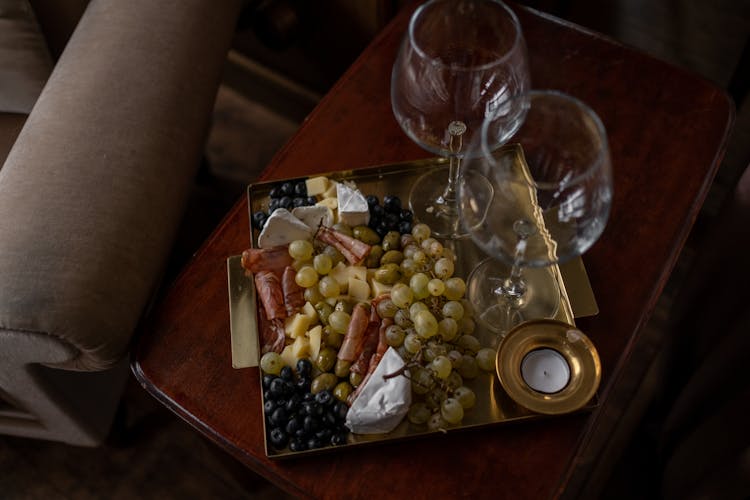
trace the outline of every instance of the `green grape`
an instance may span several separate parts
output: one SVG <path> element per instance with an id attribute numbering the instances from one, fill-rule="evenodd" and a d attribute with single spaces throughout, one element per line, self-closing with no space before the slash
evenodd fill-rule
<path id="1" fill-rule="evenodd" d="M 392 298 L 384 298 L 377 303 L 376 309 L 377 313 L 380 318 L 393 318 L 399 309 L 399 308 L 392 300 Z"/>
<path id="2" fill-rule="evenodd" d="M 425 252 L 421 250 L 416 250 L 411 258 L 419 268 L 423 267 L 423 265 L 427 263 L 428 258 Z"/>
<path id="3" fill-rule="evenodd" d="M 445 281 L 446 290 L 444 294 L 447 299 L 452 300 L 460 300 L 464 296 L 466 289 L 466 285 L 463 279 L 456 277 L 451 277 Z"/>
<path id="4" fill-rule="evenodd" d="M 452 370 L 452 366 L 451 362 L 447 356 L 441 355 L 434 358 L 430 364 L 430 368 L 433 370 L 437 377 L 443 380 L 447 379 L 450 374 Z"/>
<path id="5" fill-rule="evenodd" d="M 455 269 L 453 261 L 445 257 L 440 257 L 435 263 L 433 267 L 433 271 L 437 277 L 444 280 L 450 278 L 453 274 Z"/>
<path id="6" fill-rule="evenodd" d="M 445 382 L 448 390 L 454 390 L 463 385 L 463 379 L 459 373 L 455 370 L 453 370 L 448 377 Z"/>
<path id="7" fill-rule="evenodd" d="M 415 299 L 420 300 L 429 297 L 429 292 L 427 287 L 430 279 L 428 275 L 424 273 L 416 273 L 410 278 L 409 285 L 413 292 Z"/>
<path id="8" fill-rule="evenodd" d="M 410 318 L 409 309 L 401 309 L 397 311 L 394 317 L 394 322 L 398 325 L 405 329 L 412 326 L 413 324 Z"/>
<path id="9" fill-rule="evenodd" d="M 464 317 L 473 317 L 474 315 L 474 308 L 472 304 L 467 298 L 464 298 L 460 300 L 460 301 L 464 309 Z"/>
<path id="10" fill-rule="evenodd" d="M 295 281 L 298 286 L 305 288 L 310 288 L 316 285 L 318 281 L 318 274 L 314 268 L 308 266 L 304 266 L 296 273 L 295 277 Z"/>
<path id="11" fill-rule="evenodd" d="M 447 397 L 445 391 L 440 388 L 434 388 L 424 395 L 424 402 L 427 408 L 434 411 L 439 411 L 440 407 L 442 403 Z"/>
<path id="12" fill-rule="evenodd" d="M 454 349 L 447 353 L 447 355 L 452 363 L 453 368 L 456 369 L 460 366 L 463 355 L 460 351 Z"/>
<path id="13" fill-rule="evenodd" d="M 458 340 L 454 343 L 465 351 L 463 352 L 468 352 L 472 354 L 476 354 L 481 348 L 481 345 L 477 338 L 471 335 L 465 334 L 458 338 Z"/>
<path id="14" fill-rule="evenodd" d="M 475 359 L 472 355 L 465 354 L 462 359 L 461 365 L 457 370 L 461 376 L 465 379 L 472 379 L 477 377 L 479 373 L 479 369 L 477 363 Z"/>
<path id="15" fill-rule="evenodd" d="M 450 424 L 456 424 L 460 423 L 464 416 L 464 409 L 460 402 L 454 398 L 447 398 L 442 403 L 440 413 L 443 419 Z"/>
<path id="16" fill-rule="evenodd" d="M 427 338 L 432 337 L 438 333 L 438 324 L 434 315 L 429 311 L 419 311 L 414 318 L 414 326 L 417 333 L 420 337 Z"/>
<path id="17" fill-rule="evenodd" d="M 432 237 L 426 239 L 421 242 L 421 246 L 422 250 L 426 253 L 426 255 L 433 259 L 437 259 L 441 257 L 444 250 L 443 245 L 439 241 Z"/>
<path id="18" fill-rule="evenodd" d="M 419 270 L 419 266 L 415 263 L 413 259 L 409 258 L 405 258 L 400 264 L 400 268 L 402 276 L 409 278 L 415 274 Z"/>
<path id="19" fill-rule="evenodd" d="M 320 293 L 319 287 L 313 287 L 305 289 L 304 294 L 304 299 L 312 304 L 317 304 L 326 298 Z"/>
<path id="20" fill-rule="evenodd" d="M 495 367 L 496 351 L 490 348 L 481 348 L 476 355 L 476 361 L 479 368 L 485 371 L 494 371 Z"/>
<path id="21" fill-rule="evenodd" d="M 402 246 L 403 250 L 404 258 L 407 259 L 413 259 L 414 253 L 419 250 L 419 247 L 415 244 L 408 244 L 410 245 Z"/>
<path id="22" fill-rule="evenodd" d="M 405 336 L 403 345 L 406 351 L 411 354 L 416 354 L 422 347 L 422 343 L 419 337 L 416 333 L 410 333 Z"/>
<path id="23" fill-rule="evenodd" d="M 452 318 L 458 322 L 463 318 L 464 314 L 464 308 L 460 301 L 450 300 L 443 305 L 442 309 L 442 313 L 444 317 Z"/>
<path id="24" fill-rule="evenodd" d="M 412 423 L 417 425 L 421 425 L 426 423 L 431 416 L 431 412 L 423 402 L 416 402 L 410 406 L 407 415 L 408 420 Z"/>
<path id="25" fill-rule="evenodd" d="M 473 334 L 476 328 L 476 324 L 474 320 L 470 317 L 465 317 L 461 319 L 459 325 L 459 329 L 462 334 L 470 335 Z"/>
<path id="26" fill-rule="evenodd" d="M 474 407 L 476 400 L 476 396 L 474 392 L 469 388 L 465 386 L 460 386 L 453 391 L 453 396 L 461 405 L 464 409 L 468 409 Z"/>
<path id="27" fill-rule="evenodd" d="M 393 324 L 393 325 L 388 326 L 385 332 L 386 342 L 389 346 L 395 347 L 399 347 L 404 344 L 405 339 L 406 335 L 404 329 L 397 325 Z"/>
<path id="28" fill-rule="evenodd" d="M 451 262 L 455 262 L 457 259 L 456 255 L 454 251 L 454 250 L 449 247 L 444 247 L 442 258 L 445 258 L 451 261 Z"/>
<path id="29" fill-rule="evenodd" d="M 332 311 L 328 318 L 329 325 L 333 331 L 341 334 L 345 334 L 348 328 L 349 324 L 351 320 L 351 316 L 344 311 L 336 310 Z"/>
<path id="30" fill-rule="evenodd" d="M 425 394 L 431 390 L 435 382 L 433 376 L 430 371 L 422 367 L 418 367 L 413 372 L 411 380 L 412 391 L 417 394 Z"/>
<path id="31" fill-rule="evenodd" d="M 418 223 L 413 226 L 411 232 L 417 242 L 421 243 L 421 242 L 430 237 L 431 233 L 430 227 L 423 223 Z"/>
<path id="32" fill-rule="evenodd" d="M 333 260 L 329 255 L 325 254 L 317 254 L 313 259 L 313 267 L 318 274 L 323 275 L 327 275 L 331 270 L 333 266 Z"/>
<path id="33" fill-rule="evenodd" d="M 279 354 L 275 352 L 271 351 L 266 353 L 261 357 L 260 362 L 260 367 L 263 372 L 267 374 L 274 375 L 278 375 L 285 364 L 283 360 Z"/>
<path id="34" fill-rule="evenodd" d="M 441 415 L 441 412 L 437 412 L 432 414 L 427 422 L 427 426 L 429 430 L 435 431 L 447 428 L 449 426 L 448 424 Z"/>
<path id="35" fill-rule="evenodd" d="M 403 309 L 408 307 L 412 303 L 413 297 L 413 293 L 410 287 L 403 283 L 398 283 L 393 286 L 390 293 L 392 303 L 398 307 Z"/>
<path id="36" fill-rule="evenodd" d="M 333 277 L 329 276 L 325 276 L 319 281 L 318 286 L 320 293 L 326 298 L 337 297 L 341 292 L 340 286 L 338 282 Z"/>
<path id="37" fill-rule="evenodd" d="M 301 269 L 306 266 L 308 267 L 312 267 L 312 259 L 308 259 L 304 260 L 294 260 L 291 266 L 295 271 L 299 271 Z"/>
<path id="38" fill-rule="evenodd" d="M 311 242 L 307 240 L 294 240 L 289 244 L 288 251 L 290 255 L 293 259 L 303 261 L 311 259 L 314 251 L 313 246 Z"/>
<path id="39" fill-rule="evenodd" d="M 442 295 L 445 289 L 445 286 L 443 280 L 436 278 L 432 278 L 428 283 L 427 287 L 430 295 L 437 297 Z"/>
<path id="40" fill-rule="evenodd" d="M 331 258 L 333 266 L 335 266 L 339 263 L 345 261 L 345 258 L 341 252 L 337 249 L 330 245 L 326 245 L 321 253 L 327 255 Z"/>
<path id="41" fill-rule="evenodd" d="M 411 318 L 415 317 L 418 312 L 421 311 L 428 311 L 429 309 L 425 303 L 421 302 L 414 302 L 414 303 L 410 305 L 408 311 Z"/>
<path id="42" fill-rule="evenodd" d="M 443 340 L 447 342 L 451 341 L 457 336 L 458 330 L 458 325 L 454 318 L 446 317 L 439 321 L 438 326 L 438 333 Z"/>

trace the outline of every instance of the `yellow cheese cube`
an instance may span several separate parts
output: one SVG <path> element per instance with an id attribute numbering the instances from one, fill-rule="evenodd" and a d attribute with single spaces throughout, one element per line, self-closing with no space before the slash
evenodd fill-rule
<path id="1" fill-rule="evenodd" d="M 281 355 L 282 360 L 286 366 L 289 366 L 293 368 L 296 366 L 297 359 L 295 358 L 293 350 L 293 345 L 291 344 L 285 347 L 282 352 Z"/>
<path id="2" fill-rule="evenodd" d="M 370 280 L 372 295 L 373 299 L 374 298 L 386 293 L 389 293 L 392 288 L 392 285 L 387 285 L 380 282 L 374 279 Z"/>
<path id="3" fill-rule="evenodd" d="M 370 297 L 370 287 L 366 281 L 350 277 L 348 281 L 348 292 L 349 296 L 359 301 L 367 301 Z"/>
<path id="4" fill-rule="evenodd" d="M 338 183 L 335 181 L 331 181 L 328 187 L 322 194 L 325 200 L 326 199 L 337 199 L 337 187 Z"/>
<path id="5" fill-rule="evenodd" d="M 296 360 L 310 357 L 311 344 L 309 339 L 304 336 L 304 334 L 296 338 L 293 344 L 291 344 L 293 354 Z"/>
<path id="6" fill-rule="evenodd" d="M 348 269 L 350 267 L 340 261 L 337 265 L 332 268 L 328 275 L 336 280 L 342 288 L 342 293 L 345 293 L 344 290 L 348 285 L 349 273 Z"/>
<path id="7" fill-rule="evenodd" d="M 285 332 L 287 336 L 296 339 L 304 336 L 311 322 L 311 318 L 305 314 L 297 313 L 285 320 Z"/>
<path id="8" fill-rule="evenodd" d="M 337 214 L 338 202 L 336 198 L 324 198 L 316 203 L 316 205 L 326 206 L 327 207 L 334 211 L 334 217 Z"/>
<path id="9" fill-rule="evenodd" d="M 364 281 L 368 280 L 367 279 L 367 268 L 364 266 L 346 266 L 346 273 L 348 277 Z"/>
<path id="10" fill-rule="evenodd" d="M 302 313 L 310 318 L 309 326 L 315 326 L 319 321 L 319 317 L 315 308 L 310 302 L 306 302 L 302 309 Z"/>
<path id="11" fill-rule="evenodd" d="M 307 333 L 310 343 L 310 355 L 311 359 L 315 360 L 319 353 L 321 345 L 322 335 L 322 326 L 318 325 L 309 330 Z"/>
<path id="12" fill-rule="evenodd" d="M 306 185 L 307 191 L 308 196 L 314 196 L 321 195 L 328 189 L 329 185 L 329 179 L 323 176 L 319 176 L 310 178 L 305 181 Z"/>

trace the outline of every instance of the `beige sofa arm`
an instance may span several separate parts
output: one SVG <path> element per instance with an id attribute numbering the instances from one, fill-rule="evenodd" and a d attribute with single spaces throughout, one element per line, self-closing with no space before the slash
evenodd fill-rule
<path id="1" fill-rule="evenodd" d="M 0 173 L 0 347 L 4 364 L 0 369 L 0 397 L 15 402 L 43 422 L 56 417 L 40 399 L 57 400 L 49 384 L 40 384 L 36 364 L 86 372 L 122 366 L 133 332 L 163 272 L 203 150 L 215 97 L 240 6 L 240 0 L 167 0 L 92 0 L 27 120 Z M 55 404 L 75 419 L 75 403 Z M 90 395 L 83 386 L 77 396 L 91 407 Z M 0 432 L 8 427 L 0 414 Z"/>

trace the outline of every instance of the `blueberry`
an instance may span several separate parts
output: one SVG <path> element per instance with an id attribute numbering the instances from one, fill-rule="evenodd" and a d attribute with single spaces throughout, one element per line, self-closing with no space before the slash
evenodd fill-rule
<path id="1" fill-rule="evenodd" d="M 335 446 L 343 445 L 346 444 L 347 438 L 346 434 L 344 433 L 335 433 L 331 436 L 330 441 L 330 443 Z"/>
<path id="2" fill-rule="evenodd" d="M 323 443 L 327 443 L 330 442 L 333 432 L 332 430 L 327 428 L 322 428 L 324 429 L 321 429 L 315 433 L 315 438 L 319 440 Z"/>
<path id="3" fill-rule="evenodd" d="M 375 205 L 371 207 L 370 208 L 371 217 L 382 218 L 385 212 L 383 206 L 379 205 Z"/>
<path id="4" fill-rule="evenodd" d="M 314 432 L 319 429 L 320 425 L 320 420 L 313 416 L 309 415 L 304 418 L 303 423 L 303 427 L 305 431 L 309 433 Z"/>
<path id="5" fill-rule="evenodd" d="M 281 370 L 279 376 L 284 380 L 289 381 L 293 381 L 294 379 L 294 374 L 292 368 L 288 366 L 284 366 Z"/>
<path id="6" fill-rule="evenodd" d="M 292 204 L 294 208 L 304 206 L 306 205 L 306 199 L 303 197 L 294 197 L 292 200 Z"/>
<path id="7" fill-rule="evenodd" d="M 385 221 L 381 221 L 375 229 L 376 233 L 382 238 L 387 234 L 390 229 L 388 225 Z"/>
<path id="8" fill-rule="evenodd" d="M 278 198 L 271 198 L 269 202 L 269 214 L 274 212 L 280 205 L 279 206 L 280 199 Z"/>
<path id="9" fill-rule="evenodd" d="M 317 202 L 317 198 L 313 196 L 309 196 L 304 200 L 306 201 L 306 205 L 311 206 L 315 205 Z"/>
<path id="10" fill-rule="evenodd" d="M 288 421 L 285 427 L 285 431 L 290 435 L 295 435 L 296 432 L 303 427 L 303 421 L 298 417 L 291 417 Z"/>
<path id="11" fill-rule="evenodd" d="M 372 208 L 374 206 L 379 205 L 379 198 L 375 195 L 366 195 L 366 199 L 368 206 L 368 207 Z"/>
<path id="12" fill-rule="evenodd" d="M 412 229 L 412 223 L 409 221 L 401 221 L 398 226 L 398 231 L 402 234 L 410 234 Z"/>
<path id="13" fill-rule="evenodd" d="M 269 390 L 270 395 L 272 399 L 276 400 L 281 399 L 284 395 L 286 391 L 286 385 L 284 380 L 280 378 L 275 378 L 271 383 Z"/>
<path id="14" fill-rule="evenodd" d="M 387 213 L 384 218 L 383 221 L 387 226 L 388 228 L 393 230 L 397 229 L 398 225 L 400 221 L 399 216 L 393 213 Z"/>
<path id="15" fill-rule="evenodd" d="M 294 185 L 290 182 L 284 182 L 280 187 L 281 194 L 284 196 L 289 196 L 294 194 Z"/>
<path id="16" fill-rule="evenodd" d="M 309 395 L 315 397 L 310 393 L 311 381 L 308 375 L 304 374 L 300 374 L 300 377 L 296 380 L 295 385 L 296 390 L 303 395 L 303 398 L 306 398 L 308 393 Z"/>
<path id="17" fill-rule="evenodd" d="M 256 229 L 261 230 L 265 223 L 268 216 L 264 211 L 256 211 L 252 216 L 252 224 Z"/>
<path id="18" fill-rule="evenodd" d="M 285 407 L 288 413 L 292 414 L 296 412 L 300 406 L 301 402 L 301 396 L 298 394 L 293 394 L 287 401 Z"/>
<path id="19" fill-rule="evenodd" d="M 307 195 L 306 181 L 300 181 L 294 185 L 294 189 L 293 193 L 297 196 L 302 197 L 306 197 Z"/>
<path id="20" fill-rule="evenodd" d="M 334 412 L 336 411 L 329 411 L 324 414 L 322 418 L 323 424 L 329 427 L 334 427 L 337 423 L 338 422 L 337 413 Z"/>
<path id="21" fill-rule="evenodd" d="M 296 391 L 296 386 L 294 381 L 292 380 L 284 380 L 284 396 L 289 396 L 293 395 Z"/>
<path id="22" fill-rule="evenodd" d="M 289 439 L 287 434 L 283 430 L 279 428 L 273 428 L 270 432 L 270 441 L 274 448 L 280 450 L 286 447 Z"/>
<path id="23" fill-rule="evenodd" d="M 313 365 L 310 360 L 306 358 L 302 358 L 297 361 L 296 365 L 297 373 L 301 376 L 307 376 L 311 373 Z"/>
<path id="24" fill-rule="evenodd" d="M 279 406 L 275 409 L 271 415 L 270 419 L 272 423 L 276 426 L 285 426 L 288 420 L 288 413 L 284 407 Z"/>
<path id="25" fill-rule="evenodd" d="M 263 375 L 262 382 L 263 389 L 267 391 L 270 387 L 271 383 L 276 377 L 277 376 L 273 375 L 265 374 L 267 375 Z"/>
<path id="26" fill-rule="evenodd" d="M 293 201 L 291 197 L 287 196 L 283 196 L 283 197 L 279 199 L 279 206 L 280 208 L 284 208 L 290 211 L 293 207 Z"/>
<path id="27" fill-rule="evenodd" d="M 399 215 L 399 216 L 402 221 L 407 221 L 411 222 L 413 219 L 413 215 L 412 211 L 407 209 L 402 209 Z"/>
<path id="28" fill-rule="evenodd" d="M 270 198 L 278 198 L 282 196 L 283 195 L 280 186 L 275 186 L 270 190 L 269 195 Z"/>
<path id="29" fill-rule="evenodd" d="M 323 446 L 323 443 L 318 439 L 314 437 L 309 439 L 308 438 L 307 445 L 309 449 L 312 449 L 319 448 Z"/>
<path id="30" fill-rule="evenodd" d="M 264 413 L 268 415 L 271 415 L 276 408 L 277 406 L 276 402 L 272 400 L 268 400 L 264 402 Z"/>
<path id="31" fill-rule="evenodd" d="M 298 438 L 293 438 L 289 443 L 289 447 L 290 451 L 295 452 L 303 451 L 307 449 L 306 443 L 307 442 L 303 440 Z"/>
<path id="32" fill-rule="evenodd" d="M 335 413 L 339 420 L 345 420 L 346 416 L 348 412 L 348 406 L 343 402 L 340 401 L 336 403 L 334 407 Z"/>
<path id="33" fill-rule="evenodd" d="M 303 394 L 303 401 L 306 402 L 313 402 L 315 397 L 315 395 L 309 392 Z"/>
<path id="34" fill-rule="evenodd" d="M 386 195 L 383 200 L 383 205 L 384 209 L 388 212 L 395 213 L 400 213 L 402 207 L 400 198 L 396 196 L 390 195 Z"/>
<path id="35" fill-rule="evenodd" d="M 327 390 L 324 390 L 317 393 L 315 399 L 316 403 L 320 405 L 327 406 L 334 402 L 334 398 L 331 392 Z"/>

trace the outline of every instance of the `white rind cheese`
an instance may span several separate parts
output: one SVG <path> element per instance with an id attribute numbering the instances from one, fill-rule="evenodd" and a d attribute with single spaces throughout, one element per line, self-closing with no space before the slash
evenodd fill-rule
<path id="1" fill-rule="evenodd" d="M 258 246 L 261 248 L 269 248 L 274 246 L 285 245 L 297 240 L 306 240 L 312 238 L 314 231 L 306 224 L 293 215 L 287 210 L 283 208 L 278 208 L 271 214 L 258 237 Z"/>
<path id="2" fill-rule="evenodd" d="M 313 206 L 294 207 L 291 213 L 314 231 L 317 231 L 320 225 L 327 227 L 333 226 L 334 214 L 330 207 L 322 205 L 315 205 Z"/>
<path id="3" fill-rule="evenodd" d="M 367 225 L 369 221 L 369 208 L 365 197 L 356 187 L 353 183 L 343 182 L 337 185 L 338 210 L 340 222 L 344 223 L 352 227 L 363 225 Z"/>

